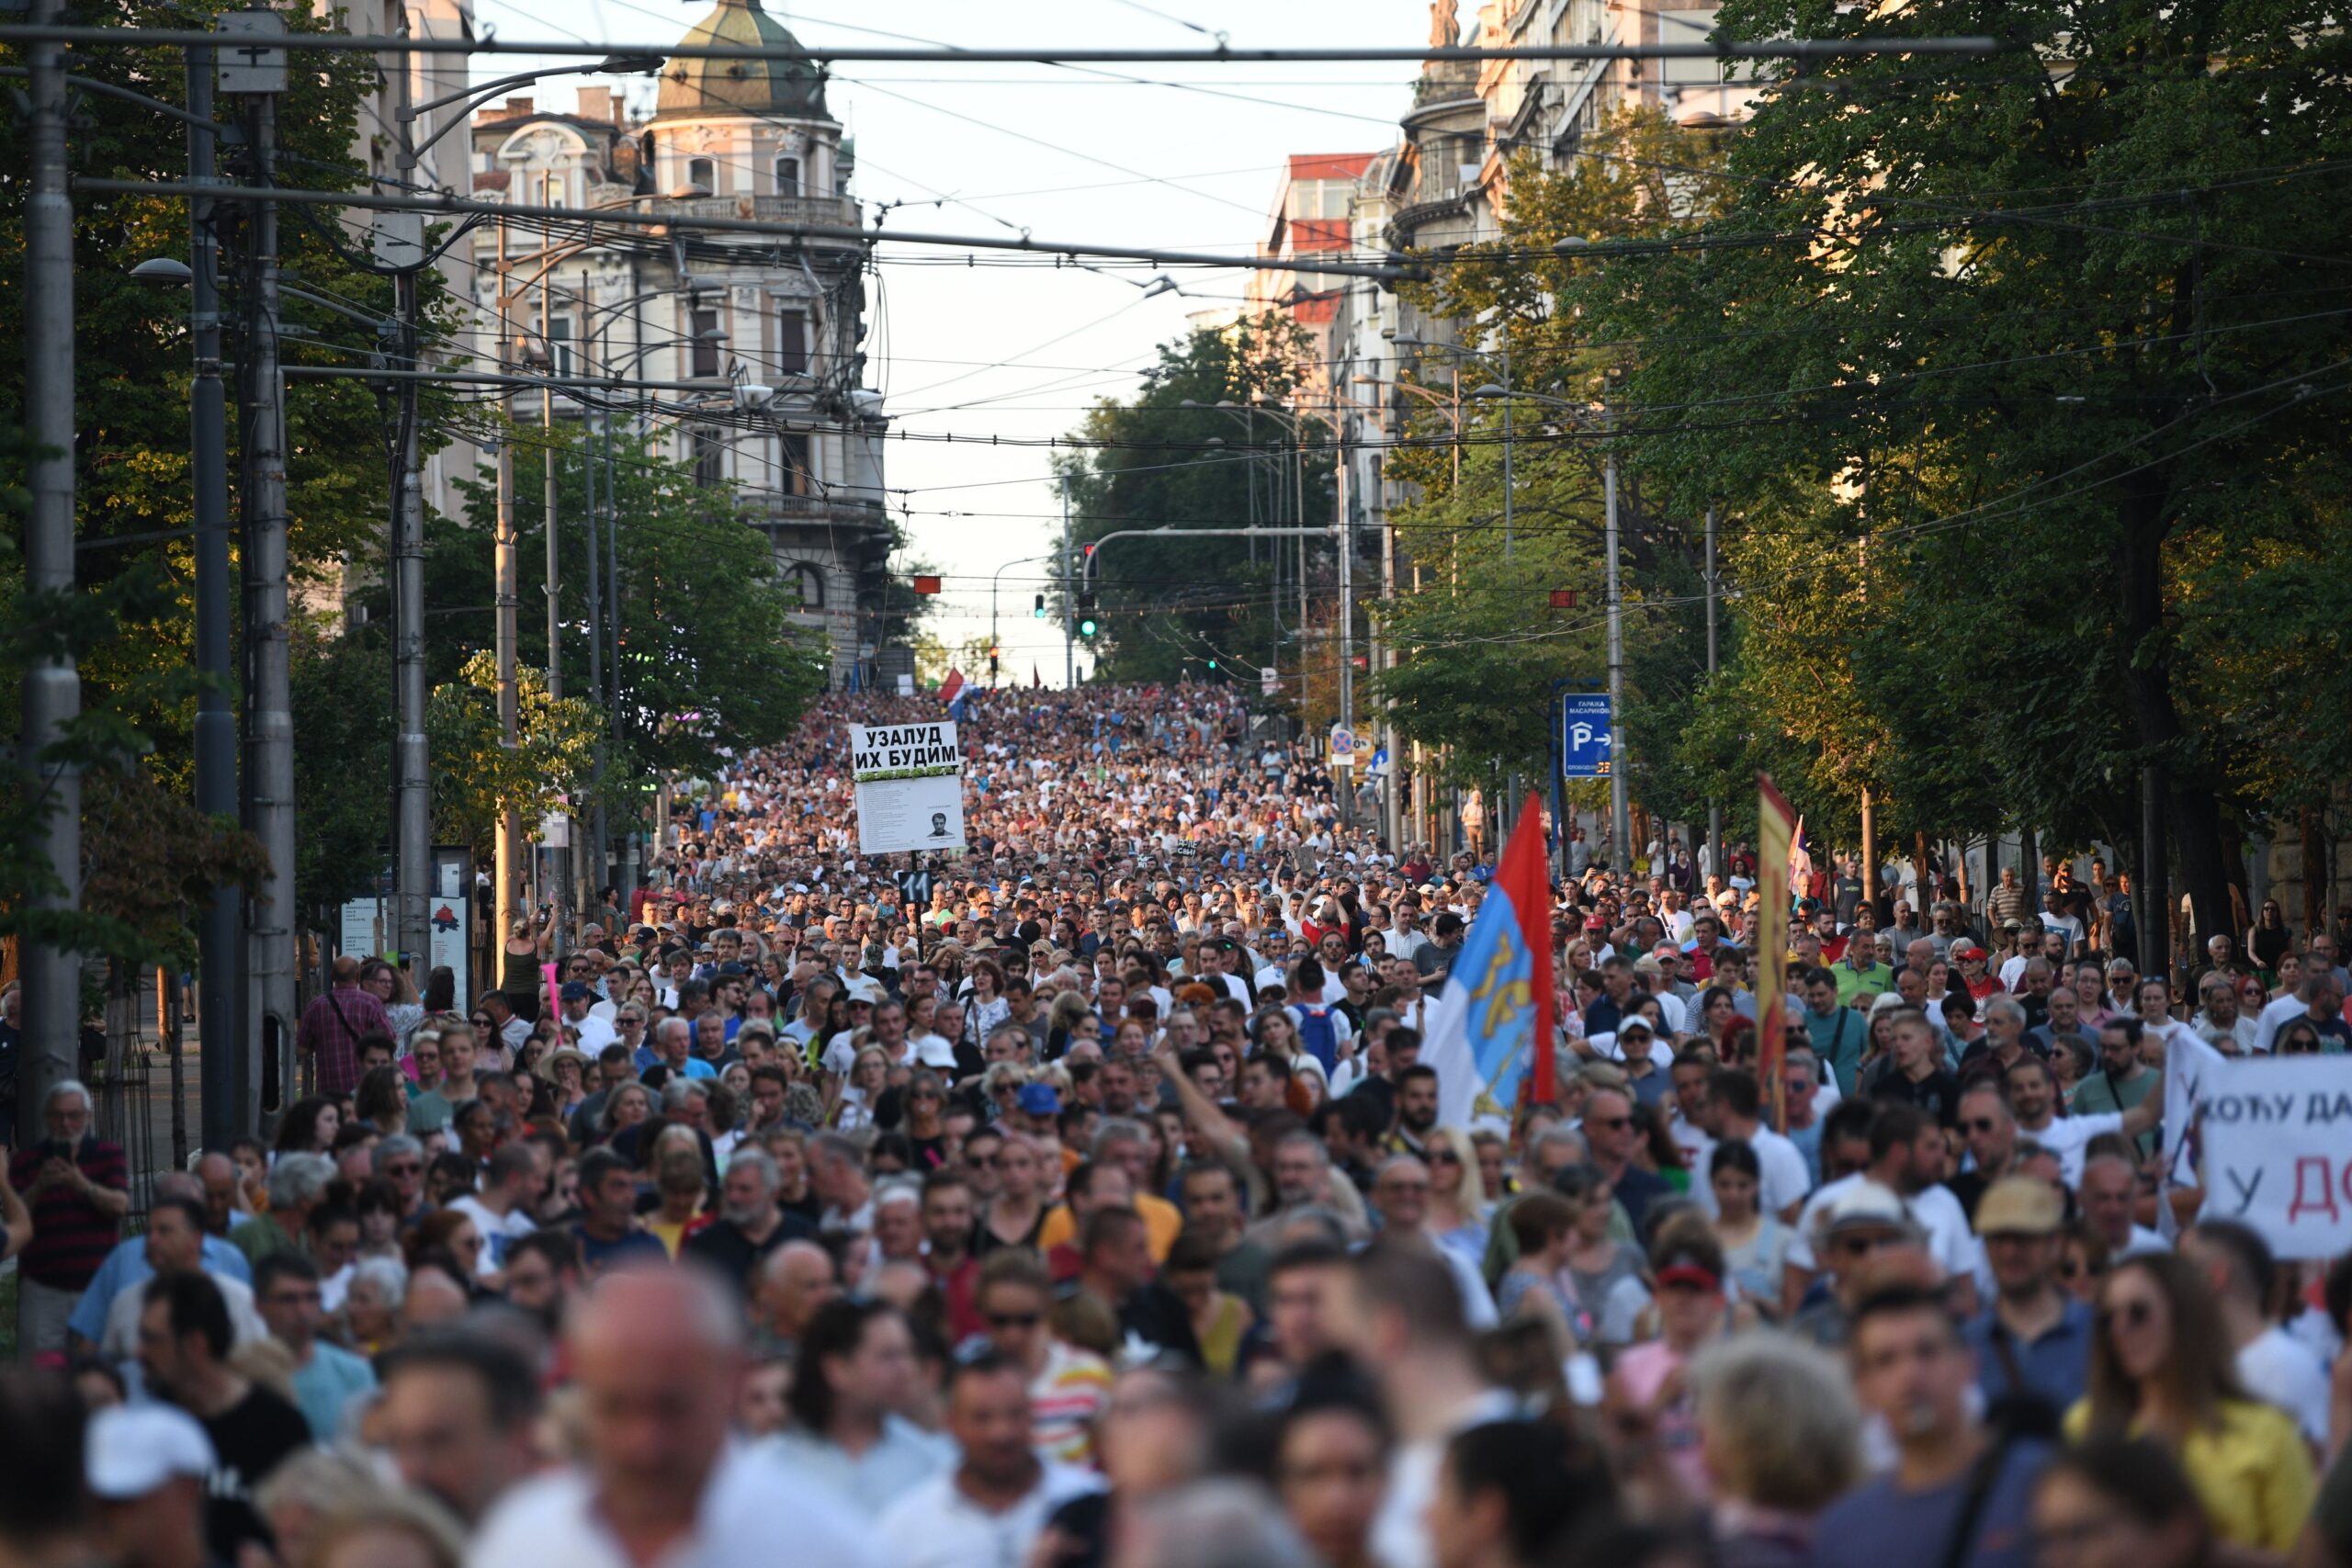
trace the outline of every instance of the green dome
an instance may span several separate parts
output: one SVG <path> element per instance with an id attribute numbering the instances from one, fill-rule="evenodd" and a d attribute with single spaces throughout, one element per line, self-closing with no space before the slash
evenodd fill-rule
<path id="1" fill-rule="evenodd" d="M 673 60 L 662 74 L 656 119 L 687 119 L 736 114 L 826 119 L 822 77 L 816 66 L 806 61 L 687 59 Z M 763 10 L 758 0 L 723 0 L 684 37 L 683 43 L 799 48 L 790 32 Z"/>

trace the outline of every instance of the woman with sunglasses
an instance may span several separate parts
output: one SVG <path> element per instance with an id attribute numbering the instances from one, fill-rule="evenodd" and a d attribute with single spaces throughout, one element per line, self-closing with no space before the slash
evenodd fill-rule
<path id="1" fill-rule="evenodd" d="M 2307 1020 L 2293 1022 L 2282 1027 L 2274 1040 L 2273 1055 L 2318 1055 L 2322 1050 L 2322 1043 L 2315 1030 Z"/>
<path id="2" fill-rule="evenodd" d="M 2188 1260 L 2171 1253 L 2151 1253 L 2119 1260 L 2101 1286 L 2092 1349 L 2088 1395 L 2069 1413 L 2064 1427 L 2070 1440 L 2151 1438 L 2173 1451 L 2189 1479 L 2217 1540 L 2242 1550 L 2229 1553 L 2235 1562 L 2282 1562 L 2294 1550 L 2317 1493 L 2311 1456 L 2290 1416 L 2274 1406 L 2248 1398 L 2239 1384 L 2219 1309 L 2204 1279 Z"/>
<path id="3" fill-rule="evenodd" d="M 2243 947 L 2254 959 L 2266 983 L 2276 976 L 2278 961 L 2292 945 L 2292 933 L 2284 920 L 2282 908 L 2275 899 L 2265 899 L 2255 924 L 2245 935 Z"/>
<path id="4" fill-rule="evenodd" d="M 1423 1228 L 1440 1246 L 1448 1247 L 1475 1269 L 1482 1268 L 1493 1207 L 1484 1200 L 1477 1151 L 1465 1129 L 1454 1126 L 1433 1129 L 1425 1145 L 1431 1186 Z"/>
<path id="5" fill-rule="evenodd" d="M 948 1161 L 947 1142 L 944 1126 L 945 1090 L 936 1073 L 919 1068 L 908 1081 L 902 1095 L 903 1112 L 900 1129 L 911 1145 L 913 1169 L 924 1173 L 944 1168 Z"/>

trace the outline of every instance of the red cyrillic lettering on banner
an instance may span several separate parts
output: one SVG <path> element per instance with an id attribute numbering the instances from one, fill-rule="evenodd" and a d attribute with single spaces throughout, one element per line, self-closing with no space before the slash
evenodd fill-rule
<path id="1" fill-rule="evenodd" d="M 2341 1214 L 2331 1178 L 2330 1164 L 2325 1156 L 2300 1156 L 2295 1163 L 2295 1190 L 2287 1212 L 2287 1223 L 2292 1225 L 2305 1210 L 2318 1211 L 2324 1209 L 2331 1224 L 2341 1223 Z M 2310 1188 L 2310 1174 L 2314 1167 L 2317 1172 L 2317 1201 L 2306 1199 Z"/>

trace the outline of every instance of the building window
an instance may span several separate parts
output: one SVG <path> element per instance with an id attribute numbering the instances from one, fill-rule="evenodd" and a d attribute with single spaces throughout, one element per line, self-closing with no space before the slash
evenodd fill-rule
<path id="1" fill-rule="evenodd" d="M 795 562 L 790 569 L 790 578 L 800 597 L 800 607 L 805 611 L 821 610 L 825 604 L 825 580 L 822 569 L 811 562 Z"/>
<path id="2" fill-rule="evenodd" d="M 714 487 L 723 484 L 725 477 L 725 446 L 719 432 L 707 428 L 697 428 L 691 432 L 693 475 L 698 484 Z"/>
<path id="3" fill-rule="evenodd" d="M 815 487 L 811 464 L 810 442 L 808 434 L 786 433 L 779 437 L 779 466 L 784 493 L 805 497 L 814 492 Z"/>
<path id="4" fill-rule="evenodd" d="M 548 322 L 548 345 L 551 375 L 567 378 L 573 374 L 572 344 L 572 321 L 566 316 L 553 316 Z"/>
<path id="5" fill-rule="evenodd" d="M 721 359 L 722 339 L 718 312 L 715 310 L 695 309 L 690 312 L 691 333 L 690 375 L 695 378 L 715 378 L 722 375 Z"/>
<path id="6" fill-rule="evenodd" d="M 808 368 L 807 315 L 799 310 L 780 310 L 777 315 L 776 369 L 783 374 L 806 374 Z"/>
<path id="7" fill-rule="evenodd" d="M 692 157 L 687 162 L 687 184 L 699 187 L 704 194 L 717 194 L 718 189 L 715 161 L 707 157 Z"/>
<path id="8" fill-rule="evenodd" d="M 786 155 L 778 155 L 775 164 L 775 179 L 776 194 L 781 197 L 797 197 L 800 195 L 800 164 L 797 158 Z"/>

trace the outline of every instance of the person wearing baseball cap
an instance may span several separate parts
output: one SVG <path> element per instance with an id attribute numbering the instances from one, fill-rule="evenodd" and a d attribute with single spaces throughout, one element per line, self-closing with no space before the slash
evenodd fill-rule
<path id="1" fill-rule="evenodd" d="M 123 1568 L 202 1568 L 206 1562 L 206 1483 L 216 1463 L 215 1451 L 202 1427 L 187 1413 L 170 1404 L 152 1402 L 100 1409 L 83 1432 L 85 1480 L 96 1505 L 99 1529 L 110 1557 Z"/>
<path id="2" fill-rule="evenodd" d="M 2095 1327 L 2092 1308 L 2063 1287 L 2057 1272 L 2064 1254 L 2063 1198 L 2048 1179 L 2014 1174 L 1993 1182 L 1978 1201 L 1974 1221 L 1996 1289 L 1992 1303 L 1966 1326 L 1967 1338 L 1976 1354 L 1978 1381 L 1990 1410 L 2005 1402 L 2037 1404 L 2045 1421 L 2071 1408 L 2086 1391 Z"/>
<path id="3" fill-rule="evenodd" d="M 1647 1413 L 1655 1427 L 1648 1433 L 1694 1497 L 1710 1495 L 1713 1488 L 1702 1461 L 1695 1402 L 1687 1393 L 1678 1397 L 1661 1397 L 1669 1381 L 1679 1381 L 1694 1354 L 1728 1329 L 1723 1250 L 1702 1216 L 1686 1213 L 1665 1222 L 1649 1248 L 1659 1335 L 1622 1350 L 1609 1374 L 1611 1409 Z"/>

